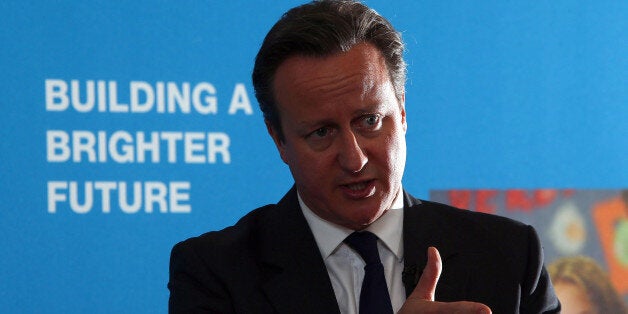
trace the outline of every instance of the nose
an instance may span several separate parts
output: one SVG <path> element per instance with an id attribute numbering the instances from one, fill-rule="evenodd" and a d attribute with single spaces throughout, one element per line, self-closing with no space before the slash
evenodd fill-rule
<path id="1" fill-rule="evenodd" d="M 366 154 L 363 150 L 358 140 L 353 132 L 348 131 L 340 137 L 338 155 L 338 161 L 342 169 L 348 172 L 352 173 L 356 173 L 361 171 L 368 162 L 368 158 Z"/>

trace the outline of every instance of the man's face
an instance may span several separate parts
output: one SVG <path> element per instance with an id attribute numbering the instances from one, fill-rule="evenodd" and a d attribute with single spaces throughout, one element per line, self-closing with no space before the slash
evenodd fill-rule
<path id="1" fill-rule="evenodd" d="M 376 47 L 367 43 L 355 45 L 350 51 L 321 58 L 295 56 L 286 60 L 277 70 L 274 82 L 274 93 L 281 120 L 285 141 L 280 141 L 275 130 L 268 127 L 283 160 L 289 166 L 302 199 L 319 217 L 336 224 L 355 230 L 363 229 L 381 216 L 392 204 L 399 191 L 406 158 L 406 148 L 405 139 L 406 125 L 404 104 L 397 100 L 383 57 Z"/>

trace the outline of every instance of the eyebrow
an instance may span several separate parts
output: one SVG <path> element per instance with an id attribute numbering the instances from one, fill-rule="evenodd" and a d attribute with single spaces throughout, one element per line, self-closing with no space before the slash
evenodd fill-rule
<path id="1" fill-rule="evenodd" d="M 363 114 L 376 112 L 381 111 L 386 107 L 383 103 L 379 102 L 372 105 L 368 105 L 367 108 L 361 108 L 357 110 L 354 111 L 354 115 L 359 115 Z"/>
<path id="2" fill-rule="evenodd" d="M 302 120 L 295 123 L 298 132 L 308 132 L 319 127 L 338 124 L 334 120 L 334 118 L 326 118 L 319 120 Z M 352 117 L 351 121 L 356 117 L 366 114 L 375 113 L 385 111 L 386 105 L 384 102 L 374 102 L 374 103 L 366 105 L 364 107 L 356 109 L 351 113 Z"/>
<path id="3" fill-rule="evenodd" d="M 335 124 L 331 119 L 322 119 L 324 120 L 308 121 L 300 121 L 296 123 L 298 129 L 311 129 L 320 126 Z"/>

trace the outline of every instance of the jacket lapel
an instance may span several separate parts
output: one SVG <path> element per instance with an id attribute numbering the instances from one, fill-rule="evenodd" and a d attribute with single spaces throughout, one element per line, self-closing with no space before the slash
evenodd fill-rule
<path id="1" fill-rule="evenodd" d="M 304 217 L 298 204 L 296 189 L 293 187 L 277 205 L 276 209 L 267 219 L 263 225 L 264 229 L 260 232 L 260 244 L 261 266 L 264 281 L 263 290 L 269 300 L 274 306 L 278 313 L 339 313 L 338 307 L 335 296 L 325 265 L 308 224 Z"/>
<path id="2" fill-rule="evenodd" d="M 404 236 L 404 268 L 403 281 L 406 291 L 406 296 L 410 295 L 416 286 L 424 268 L 427 262 L 427 248 L 434 245 L 439 251 L 443 265 L 443 272 L 437 285 L 436 300 L 446 300 L 464 297 L 464 292 L 467 281 L 467 274 L 456 274 L 456 276 L 444 276 L 449 272 L 458 268 L 455 265 L 458 259 L 459 252 L 454 248 L 457 247 L 448 243 L 448 236 L 444 230 L 448 227 L 441 225 L 445 223 L 434 211 L 439 209 L 432 208 L 430 204 L 421 202 L 404 191 Z"/>
<path id="3" fill-rule="evenodd" d="M 260 232 L 260 267 L 262 271 L 263 289 L 266 296 L 278 313 L 340 313 L 335 296 L 325 265 L 308 224 L 305 219 L 298 204 L 296 189 L 293 187 L 277 205 L 276 210 L 268 216 L 262 224 L 263 228 Z M 413 291 L 427 262 L 427 247 L 432 246 L 438 247 L 443 263 L 443 274 L 456 269 L 459 252 L 453 250 L 454 245 L 449 245 L 438 215 L 433 212 L 438 209 L 416 199 L 404 191 L 404 269 L 403 280 L 407 297 Z M 455 276 L 441 276 L 437 288 L 437 300 L 459 299 L 464 297 L 468 278 L 467 274 L 457 272 Z"/>

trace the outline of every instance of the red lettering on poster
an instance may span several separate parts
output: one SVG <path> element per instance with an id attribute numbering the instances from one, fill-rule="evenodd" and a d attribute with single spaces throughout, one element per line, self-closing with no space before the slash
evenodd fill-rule
<path id="1" fill-rule="evenodd" d="M 449 199 L 449 203 L 450 205 L 455 207 L 464 209 L 468 209 L 470 205 L 471 201 L 471 194 L 472 194 L 470 190 L 450 190 L 448 191 Z"/>
<path id="2" fill-rule="evenodd" d="M 496 204 L 495 199 L 503 191 L 490 189 L 482 190 L 448 190 L 449 204 L 455 207 L 487 213 L 494 213 L 501 207 L 508 211 L 518 211 L 529 212 L 549 206 L 561 195 L 566 198 L 573 196 L 573 190 L 564 190 L 562 191 L 550 189 L 527 190 L 517 189 L 503 190 L 505 204 Z"/>
<path id="3" fill-rule="evenodd" d="M 534 196 L 534 203 L 535 207 L 544 207 L 549 205 L 556 199 L 558 194 L 557 190 L 547 189 L 542 189 L 538 190 L 534 190 L 533 194 Z"/>
<path id="4" fill-rule="evenodd" d="M 527 212 L 547 206 L 553 203 L 556 199 L 558 195 L 558 190 L 542 189 L 529 191 L 517 189 L 506 190 L 506 209 L 510 211 L 518 211 L 516 210 Z M 564 195 L 570 196 L 568 192 L 564 192 Z"/>
<path id="5" fill-rule="evenodd" d="M 533 208 L 533 204 L 532 199 L 528 197 L 526 191 L 517 189 L 506 190 L 506 209 L 511 211 L 516 210 L 529 211 Z"/>
<path id="6" fill-rule="evenodd" d="M 476 193 L 476 211 L 480 212 L 489 213 L 495 213 L 496 209 L 495 205 L 492 201 L 498 193 L 496 190 L 478 190 Z"/>

